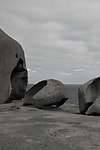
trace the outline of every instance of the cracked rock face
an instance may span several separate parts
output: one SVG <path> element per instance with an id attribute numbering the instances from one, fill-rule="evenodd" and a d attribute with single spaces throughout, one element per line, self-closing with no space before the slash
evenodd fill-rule
<path id="1" fill-rule="evenodd" d="M 26 105 L 32 104 L 33 105 L 38 108 L 42 108 L 44 106 L 56 105 L 56 107 L 59 107 L 64 104 L 67 100 L 68 99 L 67 90 L 65 86 L 60 81 L 52 79 L 47 79 L 49 80 L 44 80 L 40 82 L 35 85 L 30 89 L 29 89 L 25 95 L 24 101 L 23 104 Z"/>
<path id="2" fill-rule="evenodd" d="M 78 95 L 79 109 L 80 113 L 89 115 L 94 114 L 100 114 L 100 77 L 93 79 L 80 86 L 79 90 L 78 91 Z"/>
<path id="3" fill-rule="evenodd" d="M 10 37 L 0 29 L 0 104 L 11 101 L 11 100 L 18 99 L 22 99 L 24 96 L 26 91 L 27 81 L 27 72 L 25 59 L 24 54 L 24 52 L 20 44 L 16 41 Z"/>

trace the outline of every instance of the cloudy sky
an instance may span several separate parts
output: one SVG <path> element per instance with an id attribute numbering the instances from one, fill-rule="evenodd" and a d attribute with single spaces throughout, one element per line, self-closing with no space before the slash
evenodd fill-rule
<path id="1" fill-rule="evenodd" d="M 100 75 L 100 0 L 16 0 L 2 0 L 0 3 L 0 23 L 1 29 L 5 31 L 9 35 L 19 42 L 22 46 L 25 52 L 25 54 L 27 65 L 29 77 L 29 83 L 36 83 L 44 79 L 52 78 L 57 79 L 67 84 L 80 83 L 78 84 L 84 83 L 92 78 L 96 77 Z"/>

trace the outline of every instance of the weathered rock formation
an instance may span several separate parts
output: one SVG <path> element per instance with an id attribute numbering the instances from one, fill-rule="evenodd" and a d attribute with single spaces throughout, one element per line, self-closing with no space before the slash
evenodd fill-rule
<path id="1" fill-rule="evenodd" d="M 91 115 L 92 114 L 93 115 L 98 114 L 96 115 L 100 115 L 100 95 L 99 95 L 92 105 L 89 107 L 86 113 L 87 115 Z"/>
<path id="2" fill-rule="evenodd" d="M 97 108 L 100 108 L 100 77 L 93 79 L 80 86 L 79 90 L 78 91 L 78 95 L 79 109 L 80 113 L 85 114 L 86 112 L 87 116 L 89 114 L 97 113 L 97 114 L 99 113 L 100 115 L 100 110 Z"/>
<path id="3" fill-rule="evenodd" d="M 14 99 L 22 99 L 24 96 L 26 91 L 27 81 L 27 72 L 25 59 L 24 54 L 24 52 L 20 44 L 16 41 L 10 37 L 0 29 L 0 104 L 7 102 Z"/>
<path id="4" fill-rule="evenodd" d="M 35 85 L 30 89 L 29 89 L 25 95 L 24 101 L 23 104 L 26 105 L 32 104 L 33 105 L 38 108 L 42 108 L 44 106 L 52 105 L 56 105 L 56 107 L 58 107 L 64 104 L 67 100 L 68 99 L 67 90 L 65 86 L 60 81 L 52 79 L 47 79 L 49 80 L 44 80 L 40 82 Z"/>

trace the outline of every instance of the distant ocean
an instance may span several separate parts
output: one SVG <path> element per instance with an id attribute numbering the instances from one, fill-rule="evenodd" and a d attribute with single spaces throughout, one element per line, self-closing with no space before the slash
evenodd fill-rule
<path id="1" fill-rule="evenodd" d="M 67 87 L 68 95 L 69 99 L 68 99 L 67 103 L 75 104 L 78 103 L 78 88 L 79 88 L 81 84 L 65 84 L 66 89 Z M 27 90 L 31 88 L 34 84 L 28 84 Z"/>
<path id="2" fill-rule="evenodd" d="M 69 98 L 67 102 L 68 103 L 74 104 L 78 103 L 78 88 L 82 85 L 80 84 L 66 84 L 65 86 L 67 89 Z"/>

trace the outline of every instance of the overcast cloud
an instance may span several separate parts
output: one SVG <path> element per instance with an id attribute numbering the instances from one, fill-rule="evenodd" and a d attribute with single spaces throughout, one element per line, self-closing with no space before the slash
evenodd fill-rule
<path id="1" fill-rule="evenodd" d="M 4 0 L 0 2 L 0 21 L 1 29 L 5 31 L 8 34 L 19 42 L 22 46 L 25 52 L 25 53 L 29 75 L 29 83 L 35 83 L 43 79 L 52 78 L 58 79 L 64 83 L 83 83 L 91 79 L 100 75 L 100 0 L 40 0 L 12 0 L 6 1 L 8 0 Z"/>

